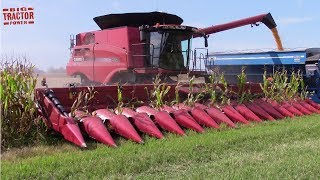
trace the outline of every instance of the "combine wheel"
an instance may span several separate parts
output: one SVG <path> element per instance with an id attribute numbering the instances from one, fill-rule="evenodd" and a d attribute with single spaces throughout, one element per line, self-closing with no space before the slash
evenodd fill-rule
<path id="1" fill-rule="evenodd" d="M 84 75 L 80 75 L 81 85 L 87 86 L 90 85 L 91 81 Z"/>
<path id="2" fill-rule="evenodd" d="M 78 85 L 83 86 L 94 86 L 98 84 L 96 83 L 95 82 L 88 79 L 85 75 L 81 74 L 78 74 L 74 76 L 79 79 L 80 79 L 80 84 Z"/>
<path id="3" fill-rule="evenodd" d="M 111 81 L 111 84 L 118 83 L 125 84 L 123 83 L 134 84 L 136 83 L 136 75 L 132 72 L 120 72 L 113 76 L 113 77 Z"/>

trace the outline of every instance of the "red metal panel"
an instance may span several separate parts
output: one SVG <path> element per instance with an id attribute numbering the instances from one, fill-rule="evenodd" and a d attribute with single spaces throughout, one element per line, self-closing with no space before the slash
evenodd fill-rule
<path id="1" fill-rule="evenodd" d="M 86 147 L 86 143 L 85 142 L 78 126 L 76 122 L 71 117 L 67 117 L 62 114 L 49 99 L 42 93 L 44 92 L 37 89 L 36 92 L 36 97 L 35 97 L 37 101 L 41 107 L 41 112 L 47 122 L 45 123 L 50 125 L 49 128 L 52 128 L 63 135 L 65 139 L 81 147 Z"/>
<path id="2" fill-rule="evenodd" d="M 94 80 L 93 68 L 94 58 L 94 54 L 93 52 L 94 48 L 94 44 L 89 44 L 91 45 L 83 45 L 75 47 L 72 53 L 72 56 L 69 61 L 66 67 L 66 70 L 68 75 L 74 75 L 81 74 L 85 75 L 88 79 L 93 80 Z"/>

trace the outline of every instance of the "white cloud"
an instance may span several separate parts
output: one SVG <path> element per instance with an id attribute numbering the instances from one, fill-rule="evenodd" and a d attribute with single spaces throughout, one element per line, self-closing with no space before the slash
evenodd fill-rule
<path id="1" fill-rule="evenodd" d="M 281 18 L 278 20 L 279 24 L 286 25 L 294 24 L 298 24 L 312 21 L 316 18 L 310 17 L 287 17 L 285 18 Z"/>

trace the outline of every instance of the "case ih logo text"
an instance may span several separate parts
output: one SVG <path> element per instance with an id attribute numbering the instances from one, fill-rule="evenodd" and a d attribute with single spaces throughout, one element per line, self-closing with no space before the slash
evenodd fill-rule
<path id="1" fill-rule="evenodd" d="M 4 8 L 3 11 L 4 20 L 3 24 L 6 25 L 19 25 L 30 24 L 34 24 L 34 8 L 30 7 L 20 7 L 18 8 Z"/>

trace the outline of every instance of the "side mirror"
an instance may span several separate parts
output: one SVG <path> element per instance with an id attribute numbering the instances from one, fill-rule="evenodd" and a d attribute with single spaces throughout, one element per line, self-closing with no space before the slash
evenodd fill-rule
<path id="1" fill-rule="evenodd" d="M 146 41 L 147 35 L 145 34 L 148 34 L 144 31 L 140 30 L 140 42 Z"/>
<path id="2" fill-rule="evenodd" d="M 205 47 L 208 47 L 208 37 L 210 36 L 205 35 L 204 38 L 205 41 L 204 42 Z"/>

